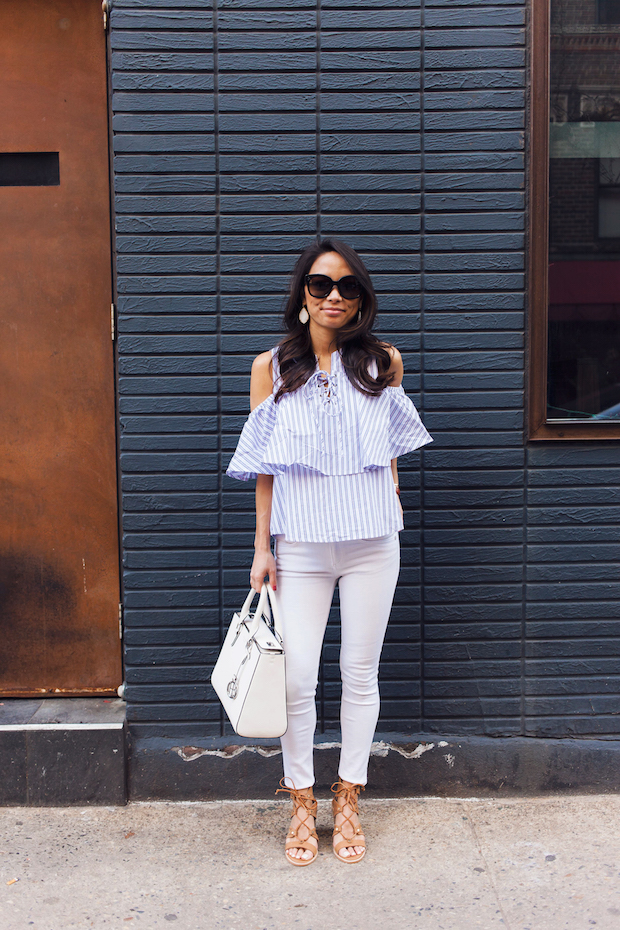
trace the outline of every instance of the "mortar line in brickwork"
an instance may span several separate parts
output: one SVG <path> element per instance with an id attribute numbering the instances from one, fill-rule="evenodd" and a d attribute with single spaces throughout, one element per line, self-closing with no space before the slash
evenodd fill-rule
<path id="1" fill-rule="evenodd" d="M 425 131 L 424 116 L 425 68 L 425 0 L 421 0 L 420 9 L 420 185 L 420 402 L 420 416 L 424 419 L 425 399 L 424 363 L 425 355 L 425 173 Z M 420 544 L 419 548 L 420 554 L 420 730 L 424 733 L 425 700 L 424 679 L 425 649 L 425 541 L 424 524 L 425 502 L 425 453 L 423 448 L 420 452 L 420 507 L 419 518 Z"/>
<path id="2" fill-rule="evenodd" d="M 529 473 L 527 439 L 527 433 L 524 431 L 523 488 L 522 546 L 522 575 L 521 584 L 522 588 L 521 599 L 520 664 L 520 735 L 526 736 L 526 709 L 525 705 L 526 697 L 526 646 L 527 624 L 527 562 L 528 548 L 527 544 L 528 528 L 528 503 Z"/>
<path id="3" fill-rule="evenodd" d="M 215 252 L 216 318 L 216 369 L 217 391 L 217 442 L 218 556 L 217 568 L 218 576 L 218 616 L 219 638 L 221 643 L 224 635 L 223 622 L 223 551 L 222 517 L 223 507 L 222 444 L 222 405 L 221 401 L 222 375 L 221 350 L 222 346 L 221 295 L 221 259 L 220 176 L 219 123 L 219 85 L 218 0 L 213 0 L 213 66 L 214 108 L 214 149 L 215 191 Z M 220 735 L 224 736 L 224 712 L 220 706 Z"/>
<path id="4" fill-rule="evenodd" d="M 316 237 L 320 240 L 321 234 L 321 170 L 322 166 L 321 159 L 321 1 L 317 0 L 316 17 L 316 61 L 315 92 L 315 153 L 316 175 Z"/>
<path id="5" fill-rule="evenodd" d="M 316 9 L 316 28 L 315 87 L 315 112 L 316 118 L 315 131 L 316 196 L 316 235 L 317 241 L 321 236 L 321 130 L 321 0 L 317 0 Z M 324 733 L 326 729 L 325 710 L 325 664 L 323 647 L 321 655 L 320 671 L 318 689 L 318 705 L 319 729 L 320 733 Z"/>
<path id="6" fill-rule="evenodd" d="M 528 417 L 524 417 L 523 435 L 524 443 L 523 480 L 522 552 L 522 575 L 520 647 L 520 735 L 526 736 L 526 709 L 525 705 L 526 697 L 525 693 L 526 685 L 526 644 L 527 622 L 527 556 L 529 471 L 527 441 Z M 532 24 L 529 6 L 526 12 L 526 24 L 525 75 L 531 74 L 531 63 L 529 59 L 531 46 L 531 32 Z M 528 348 L 527 344 L 524 356 L 524 375 L 527 380 Z M 530 125 L 527 98 L 526 96 L 526 126 Z M 528 177 L 525 175 L 525 191 L 529 191 Z M 526 194 L 524 210 L 529 210 L 528 198 Z M 530 247 L 526 235 L 526 249 Z M 527 213 L 525 219 L 525 227 L 527 230 Z M 527 396 L 524 392 L 524 403 Z"/>
<path id="7" fill-rule="evenodd" d="M 527 559 L 528 549 L 527 545 L 528 523 L 528 504 L 529 470 L 527 445 L 524 450 L 525 459 L 523 465 L 523 492 L 524 496 L 523 503 L 522 538 L 522 600 L 520 642 L 520 732 L 522 736 L 526 736 L 526 709 L 525 705 L 526 673 L 526 644 L 527 622 Z"/>

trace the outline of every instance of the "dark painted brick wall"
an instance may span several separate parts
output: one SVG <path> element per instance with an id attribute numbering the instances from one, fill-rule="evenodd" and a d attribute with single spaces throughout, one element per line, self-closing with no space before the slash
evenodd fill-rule
<path id="1" fill-rule="evenodd" d="M 513 734 L 522 732 L 522 644 L 524 453 L 523 447 L 524 329 L 524 4 L 455 4 L 451 2 L 426 3 L 424 82 L 424 409 L 426 423 L 437 443 L 424 457 L 422 508 L 424 515 L 423 729 L 457 733 Z"/>
<path id="2" fill-rule="evenodd" d="M 551 735 L 617 734 L 619 653 L 617 558 L 618 490 L 617 446 L 596 444 L 524 447 L 524 249 L 525 3 L 499 0 L 213 0 L 114 0 L 111 30 L 118 272 L 120 420 L 124 523 L 126 667 L 130 722 L 141 735 L 219 735 L 223 720 L 208 680 L 223 628 L 246 590 L 253 534 L 253 487 L 228 480 L 223 474 L 248 410 L 249 369 L 254 354 L 275 344 L 287 278 L 299 249 L 317 234 L 338 234 L 364 254 L 380 294 L 380 330 L 404 352 L 407 388 L 436 439 L 433 446 L 400 462 L 407 529 L 402 535 L 403 569 L 382 662 L 382 731 Z M 319 703 L 324 727 L 337 726 L 337 625 L 328 634 Z"/>

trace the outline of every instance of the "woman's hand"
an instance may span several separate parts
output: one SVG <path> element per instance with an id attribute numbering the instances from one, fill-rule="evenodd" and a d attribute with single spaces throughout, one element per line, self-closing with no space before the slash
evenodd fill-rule
<path id="1" fill-rule="evenodd" d="M 270 549 L 256 549 L 250 573 L 250 582 L 252 589 L 260 593 L 265 580 L 265 576 L 268 575 L 269 583 L 274 591 L 276 590 L 276 564 L 275 559 Z"/>

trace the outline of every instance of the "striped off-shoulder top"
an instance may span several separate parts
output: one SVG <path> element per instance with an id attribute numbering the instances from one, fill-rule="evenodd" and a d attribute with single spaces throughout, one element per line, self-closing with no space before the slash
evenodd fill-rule
<path id="1" fill-rule="evenodd" d="M 277 349 L 272 349 L 274 392 L 250 413 L 227 471 L 230 477 L 246 481 L 264 473 L 274 477 L 270 531 L 273 536 L 282 535 L 289 541 L 327 542 L 381 537 L 403 529 L 402 517 L 391 471 L 391 460 L 433 441 L 403 387 L 386 387 L 379 396 L 371 397 L 361 393 L 350 383 L 338 351 L 331 355 L 331 374 L 317 369 L 303 387 L 282 397 L 276 405 L 274 398 L 279 384 Z"/>

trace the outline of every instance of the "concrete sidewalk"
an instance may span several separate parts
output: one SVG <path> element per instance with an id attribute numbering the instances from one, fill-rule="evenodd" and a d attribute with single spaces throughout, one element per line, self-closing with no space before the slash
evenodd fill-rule
<path id="1" fill-rule="evenodd" d="M 320 858 L 310 867 L 297 869 L 287 865 L 282 850 L 289 802 L 134 803 L 125 808 L 0 808 L 0 930 L 60 930 L 97 928 L 152 928 L 246 930 L 372 930 L 383 926 L 392 930 L 457 930 L 506 928 L 513 930 L 618 930 L 620 925 L 620 795 L 502 800 L 425 799 L 362 800 L 363 821 L 369 843 L 367 858 L 357 866 L 341 864 L 331 856 L 328 801 L 319 805 Z"/>

